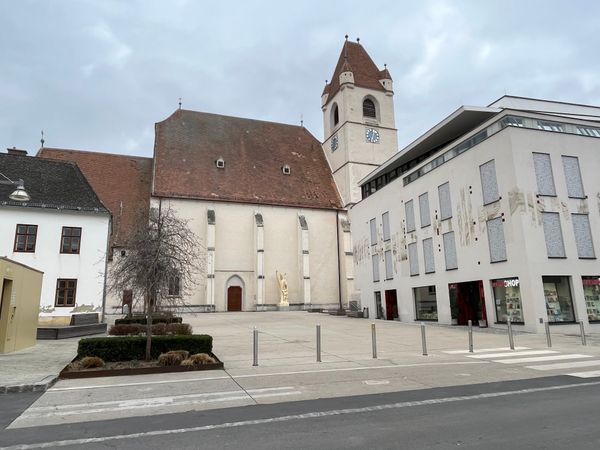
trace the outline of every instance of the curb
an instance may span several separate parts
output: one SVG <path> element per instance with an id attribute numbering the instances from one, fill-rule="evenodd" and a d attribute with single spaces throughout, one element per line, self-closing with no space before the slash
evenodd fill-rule
<path id="1" fill-rule="evenodd" d="M 19 393 L 28 392 L 41 392 L 45 391 L 54 385 L 58 379 L 58 375 L 49 375 L 39 382 L 30 384 L 0 385 L 0 395 L 3 394 Z"/>

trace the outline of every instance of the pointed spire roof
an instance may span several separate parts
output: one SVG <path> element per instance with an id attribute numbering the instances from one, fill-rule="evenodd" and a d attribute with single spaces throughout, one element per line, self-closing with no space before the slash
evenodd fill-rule
<path id="1" fill-rule="evenodd" d="M 340 74 L 346 71 L 353 71 L 354 79 L 354 84 L 357 86 L 382 91 L 386 91 L 379 80 L 383 79 L 382 74 L 386 74 L 386 78 L 392 79 L 387 68 L 382 71 L 377 67 L 362 45 L 357 43 L 346 40 L 343 47 L 330 83 L 326 85 L 324 92 L 329 94 L 327 101 L 328 103 L 338 91 L 340 87 L 339 80 Z"/>

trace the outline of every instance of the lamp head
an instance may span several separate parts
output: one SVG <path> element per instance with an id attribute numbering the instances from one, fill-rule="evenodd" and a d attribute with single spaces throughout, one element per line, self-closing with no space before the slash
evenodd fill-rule
<path id="1" fill-rule="evenodd" d="M 25 190 L 23 181 L 19 181 L 18 185 L 17 183 L 17 188 L 14 192 L 10 194 L 9 198 L 14 201 L 23 202 L 27 202 L 31 199 L 29 195 Z"/>

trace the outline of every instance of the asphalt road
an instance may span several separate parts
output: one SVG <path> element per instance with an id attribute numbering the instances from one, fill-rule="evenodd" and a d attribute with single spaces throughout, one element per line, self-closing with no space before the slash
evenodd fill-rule
<path id="1" fill-rule="evenodd" d="M 426 449 L 470 448 L 499 449 L 600 449 L 600 379 L 576 379 L 572 377 L 561 376 L 524 380 L 370 395 L 263 405 L 63 425 L 1 430 L 0 446 L 9 448 L 164 449 L 304 449 L 372 449 L 379 448 Z M 10 394 L 0 398 L 4 429 L 9 414 L 13 415 L 33 401 L 32 394 Z"/>

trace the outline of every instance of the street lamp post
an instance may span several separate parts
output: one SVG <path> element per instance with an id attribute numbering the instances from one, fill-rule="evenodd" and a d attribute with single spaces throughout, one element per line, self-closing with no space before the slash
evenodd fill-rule
<path id="1" fill-rule="evenodd" d="M 21 179 L 14 181 L 7 177 L 7 176 L 0 172 L 0 175 L 6 179 L 0 179 L 0 185 L 12 185 L 17 187 L 9 196 L 10 200 L 21 202 L 26 202 L 30 200 L 30 196 L 26 191 L 24 187 L 24 181 Z"/>

